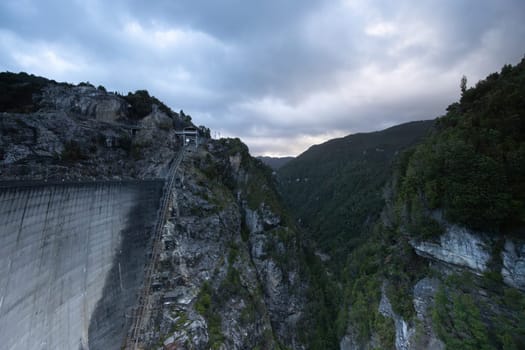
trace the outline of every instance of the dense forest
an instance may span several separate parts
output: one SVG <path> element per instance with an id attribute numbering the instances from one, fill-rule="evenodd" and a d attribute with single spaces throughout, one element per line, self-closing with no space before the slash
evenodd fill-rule
<path id="1" fill-rule="evenodd" d="M 524 227 L 525 221 L 525 60 L 514 67 L 507 65 L 503 67 L 500 73 L 493 73 L 473 87 L 463 91 L 460 102 L 450 105 L 445 116 L 438 118 L 436 132 L 420 146 L 416 149 L 410 160 L 403 178 L 403 199 L 410 202 L 411 208 L 442 209 L 447 220 L 477 229 L 502 233 L 511 230 Z"/>

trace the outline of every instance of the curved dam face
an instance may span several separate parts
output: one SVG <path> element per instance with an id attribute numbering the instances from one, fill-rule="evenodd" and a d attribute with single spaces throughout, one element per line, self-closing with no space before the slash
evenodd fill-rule
<path id="1" fill-rule="evenodd" d="M 0 185 L 0 348 L 8 350 L 37 349 L 120 349 L 130 324 L 131 309 L 135 306 L 143 279 L 144 267 L 150 247 L 150 237 L 157 218 L 157 213 L 162 193 L 163 181 L 108 182 L 67 184 Z"/>

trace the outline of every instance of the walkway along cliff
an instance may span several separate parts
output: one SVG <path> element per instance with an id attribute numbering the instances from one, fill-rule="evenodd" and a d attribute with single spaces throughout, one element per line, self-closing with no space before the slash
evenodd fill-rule
<path id="1" fill-rule="evenodd" d="M 138 301 L 138 306 L 132 315 L 132 323 L 126 343 L 126 349 L 136 349 L 139 341 L 139 333 L 145 323 L 145 318 L 149 317 L 149 314 L 151 306 L 150 293 L 154 270 L 159 258 L 160 252 L 161 238 L 162 230 L 165 229 L 165 225 L 169 212 L 172 208 L 170 206 L 172 199 L 173 187 L 175 180 L 176 171 L 182 160 L 184 153 L 182 149 L 178 154 L 174 164 L 171 169 L 168 176 L 160 205 L 158 219 L 153 232 L 153 243 L 151 260 L 148 264 L 145 274 L 141 294 Z"/>

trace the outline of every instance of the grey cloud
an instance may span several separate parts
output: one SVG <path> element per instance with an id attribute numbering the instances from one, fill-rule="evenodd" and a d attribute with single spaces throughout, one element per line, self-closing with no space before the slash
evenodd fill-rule
<path id="1" fill-rule="evenodd" d="M 507 63 L 516 63 L 525 52 L 522 40 L 525 35 L 525 2 L 519 0 L 435 1 L 339 0 L 245 1 L 239 0 L 147 1 L 129 0 L 72 2 L 66 1 L 7 0 L 0 3 L 0 70 L 37 70 L 30 72 L 73 82 L 88 81 L 122 92 L 145 88 L 176 110 L 183 108 L 199 124 L 205 124 L 220 133 L 245 138 L 254 153 L 292 154 L 311 141 L 351 132 L 368 131 L 408 120 L 432 118 L 443 113 L 446 106 L 459 96 L 458 82 L 462 74 L 467 74 L 471 83 Z M 56 57 L 57 63 L 45 55 L 47 47 Z"/>
<path id="2" fill-rule="evenodd" d="M 159 20 L 178 23 L 187 27 L 200 28 L 204 31 L 211 33 L 226 41 L 241 41 L 250 42 L 260 37 L 267 37 L 268 31 L 272 27 L 282 30 L 286 26 L 294 24 L 294 19 L 313 9 L 323 1 L 315 0 L 294 0 L 282 1 L 278 0 L 256 1 L 231 0 L 215 1 L 200 0 L 186 1 L 178 1 L 164 0 L 152 2 L 139 0 L 137 1 L 117 1 L 118 6 L 124 11 L 128 9 L 134 13 L 141 13 L 148 20 Z"/>

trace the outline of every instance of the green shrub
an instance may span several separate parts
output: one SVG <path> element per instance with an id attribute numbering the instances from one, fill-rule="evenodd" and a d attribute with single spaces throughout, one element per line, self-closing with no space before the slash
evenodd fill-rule
<path id="1" fill-rule="evenodd" d="M 137 120 L 143 118 L 151 113 L 152 109 L 152 103 L 151 98 L 147 90 L 138 90 L 133 93 L 129 92 L 127 96 L 124 97 L 130 105 L 129 112 L 129 118 Z"/>
<path id="2" fill-rule="evenodd" d="M 202 286 L 199 294 L 196 300 L 195 308 L 201 315 L 206 316 L 210 310 L 211 308 L 211 296 L 213 291 L 212 290 L 210 284 L 206 281 L 205 281 Z"/>
<path id="3" fill-rule="evenodd" d="M 208 326 L 209 343 L 212 349 L 218 349 L 224 340 L 221 330 L 221 318 L 218 311 L 214 305 L 213 290 L 209 282 L 205 281 L 202 286 L 195 303 L 195 310 L 206 318 Z"/>
<path id="4" fill-rule="evenodd" d="M 380 343 L 383 349 L 395 349 L 395 325 L 393 320 L 378 313 L 377 314 L 375 321 L 374 329 L 378 335 Z"/>
<path id="5" fill-rule="evenodd" d="M 38 102 L 38 97 L 41 93 L 43 87 L 52 84 L 57 84 L 55 81 L 46 79 L 46 78 L 30 75 L 24 72 L 19 73 L 1 72 L 0 75 L 0 112 L 29 113 L 37 111 L 39 107 Z M 68 84 L 59 84 L 63 86 Z"/>
<path id="6" fill-rule="evenodd" d="M 77 161 L 87 159 L 87 157 L 82 150 L 78 142 L 74 140 L 70 140 L 65 142 L 63 151 L 62 151 L 61 155 L 61 159 L 67 161 Z"/>
<path id="7" fill-rule="evenodd" d="M 130 136 L 128 135 L 122 135 L 118 140 L 118 146 L 124 150 L 128 153 L 130 153 L 132 148 L 132 140 Z M 103 144 L 105 144 L 105 137 L 102 136 L 102 137 L 99 141 Z"/>
<path id="8" fill-rule="evenodd" d="M 162 130 L 168 131 L 173 128 L 173 123 L 170 121 L 163 121 L 159 123 L 158 127 Z"/>
<path id="9" fill-rule="evenodd" d="M 486 323 L 482 320 L 479 306 L 468 292 L 459 291 L 458 289 L 446 288 L 441 286 L 435 296 L 435 301 L 432 313 L 433 324 L 439 336 L 445 343 L 448 349 L 463 349 L 472 350 L 479 349 L 486 350 L 495 349 L 494 339 L 489 338 L 489 330 Z M 455 282 L 454 285 L 460 282 Z"/>

